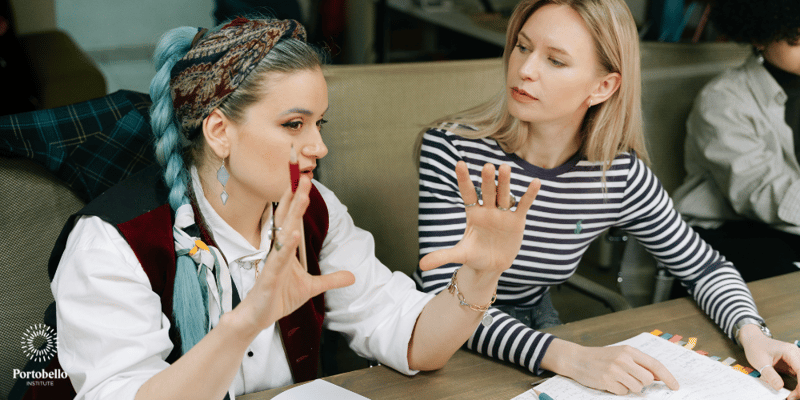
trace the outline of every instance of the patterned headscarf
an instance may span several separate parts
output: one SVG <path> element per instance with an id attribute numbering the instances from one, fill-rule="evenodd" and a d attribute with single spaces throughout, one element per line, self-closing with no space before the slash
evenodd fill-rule
<path id="1" fill-rule="evenodd" d="M 208 34 L 192 47 L 184 57 L 176 63 L 171 72 L 170 84 L 175 112 L 184 135 L 191 135 L 207 116 L 222 103 L 224 99 L 238 87 L 273 47 L 276 43 L 285 38 L 293 38 L 306 41 L 306 33 L 304 27 L 295 20 L 251 20 L 240 17 L 221 28 L 219 31 Z"/>

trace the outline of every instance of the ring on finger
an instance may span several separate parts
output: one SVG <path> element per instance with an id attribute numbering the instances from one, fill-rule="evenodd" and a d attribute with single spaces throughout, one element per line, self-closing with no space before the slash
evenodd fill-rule
<path id="1" fill-rule="evenodd" d="M 510 204 L 508 208 L 498 206 L 497 209 L 503 211 L 509 211 L 509 210 L 517 205 L 517 201 L 516 197 L 512 194 L 510 194 L 509 202 Z"/>
<path id="2" fill-rule="evenodd" d="M 481 200 L 482 192 L 480 187 L 475 187 L 476 197 L 476 198 L 475 202 L 463 205 L 466 209 L 467 208 L 475 206 L 481 203 Z"/>
<path id="3" fill-rule="evenodd" d="M 758 370 L 759 374 L 762 374 L 762 372 L 765 368 L 769 367 L 773 367 L 773 365 L 772 364 L 768 364 L 763 366 L 759 369 Z"/>
<path id="4" fill-rule="evenodd" d="M 274 243 L 274 247 L 276 251 L 280 251 L 283 247 L 283 245 L 279 240 L 278 242 L 277 237 Z"/>

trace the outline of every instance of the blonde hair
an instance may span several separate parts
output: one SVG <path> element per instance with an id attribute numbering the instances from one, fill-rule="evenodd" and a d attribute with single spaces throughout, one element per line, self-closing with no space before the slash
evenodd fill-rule
<path id="1" fill-rule="evenodd" d="M 632 15 L 623 0 L 523 0 L 516 7 L 508 23 L 505 48 L 503 55 L 504 74 L 507 78 L 510 55 L 515 47 L 520 30 L 529 17 L 542 6 L 550 4 L 569 6 L 580 15 L 587 26 L 594 41 L 600 66 L 608 72 L 618 72 L 621 76 L 621 84 L 617 91 L 606 101 L 588 109 L 581 127 L 582 152 L 590 162 L 602 162 L 604 175 L 613 160 L 619 153 L 634 150 L 640 159 L 648 160 L 642 129 L 640 60 L 638 36 Z M 497 141 L 506 152 L 513 153 L 523 145 L 527 136 L 526 126 L 508 112 L 506 91 L 502 91 L 497 95 L 484 103 L 456 114 L 447 116 L 431 123 L 428 127 L 434 127 L 446 122 L 456 122 L 474 127 L 478 130 L 456 129 L 456 133 L 463 137 L 474 139 L 489 137 Z M 416 153 L 418 156 L 422 137 L 427 129 L 421 132 L 417 141 Z"/>

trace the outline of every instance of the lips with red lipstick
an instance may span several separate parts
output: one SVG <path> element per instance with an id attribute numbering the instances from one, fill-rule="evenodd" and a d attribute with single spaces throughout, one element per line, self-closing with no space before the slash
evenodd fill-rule
<path id="1" fill-rule="evenodd" d="M 534 97 L 525 91 L 517 87 L 511 87 L 510 89 L 512 98 L 513 98 L 517 101 L 525 103 L 529 103 L 538 100 L 538 99 Z"/>
<path id="2" fill-rule="evenodd" d="M 301 176 L 305 176 L 309 178 L 309 179 L 313 179 L 313 171 L 315 168 L 315 166 L 310 166 L 301 170 L 300 173 Z"/>

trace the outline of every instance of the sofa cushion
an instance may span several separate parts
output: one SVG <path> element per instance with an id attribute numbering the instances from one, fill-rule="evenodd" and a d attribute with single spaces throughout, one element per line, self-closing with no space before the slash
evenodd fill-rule
<path id="1" fill-rule="evenodd" d="M 0 157 L 0 204 L 4 205 L 0 216 L 0 230 L 3 234 L 0 240 L 0 261 L 3 271 L 8 271 L 0 282 L 0 301 L 4 306 L 0 308 L 0 387 L 0 398 L 7 398 L 16 380 L 13 376 L 13 369 L 23 369 L 30 360 L 21 347 L 29 329 L 41 323 L 47 307 L 53 301 L 47 267 L 53 245 L 60 233 L 64 223 L 70 215 L 83 207 L 84 202 L 42 166 L 30 159 Z"/>

